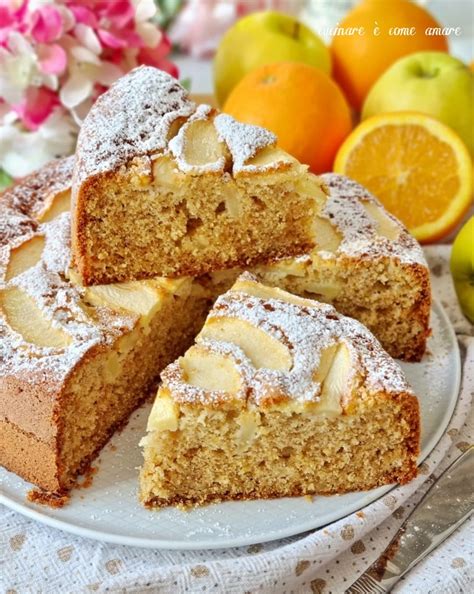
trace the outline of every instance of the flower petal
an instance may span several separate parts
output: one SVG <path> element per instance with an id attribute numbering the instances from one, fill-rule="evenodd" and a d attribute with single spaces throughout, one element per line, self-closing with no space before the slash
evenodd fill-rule
<path id="1" fill-rule="evenodd" d="M 74 72 L 65 83 L 60 92 L 60 99 L 62 104 L 67 108 L 72 109 L 84 101 L 91 93 L 93 89 L 93 82 L 90 77 L 81 72 Z"/>
<path id="2" fill-rule="evenodd" d="M 152 23 L 146 22 L 138 22 L 136 25 L 136 30 L 142 39 L 146 47 L 156 47 L 160 42 L 162 35 L 161 31 Z"/>
<path id="3" fill-rule="evenodd" d="M 42 85 L 54 91 L 58 90 L 59 83 L 58 76 L 57 76 L 53 74 L 45 74 L 42 78 Z"/>
<path id="4" fill-rule="evenodd" d="M 85 6 L 81 6 L 80 4 L 74 4 L 68 6 L 69 9 L 73 14 L 76 20 L 76 22 L 84 24 L 90 27 L 95 28 L 98 26 L 98 22 L 96 16 L 92 10 Z"/>
<path id="5" fill-rule="evenodd" d="M 66 110 L 57 108 L 38 130 L 31 132 L 26 132 L 13 125 L 0 127 L 0 146 L 5 150 L 0 150 L 2 167 L 9 175 L 16 178 L 25 176 L 39 168 L 51 159 L 71 154 L 73 151 L 78 128 L 74 123 L 70 115 Z"/>
<path id="6" fill-rule="evenodd" d="M 22 102 L 11 106 L 21 119 L 26 128 L 30 130 L 35 130 L 49 117 L 53 110 L 59 104 L 57 94 L 50 90 L 44 87 L 29 87 Z"/>
<path id="7" fill-rule="evenodd" d="M 4 29 L 12 27 L 15 23 L 15 20 L 13 15 L 10 9 L 6 6 L 4 6 L 0 5 L 0 28 Z"/>
<path id="8" fill-rule="evenodd" d="M 102 47 L 98 38 L 94 31 L 90 26 L 80 23 L 75 26 L 74 30 L 74 34 L 78 41 L 84 46 L 91 51 L 98 55 L 102 52 Z"/>
<path id="9" fill-rule="evenodd" d="M 68 7 L 59 5 L 55 8 L 60 12 L 62 20 L 63 26 L 63 32 L 67 32 L 74 28 L 76 21 L 75 17 L 71 10 L 70 11 Z"/>
<path id="10" fill-rule="evenodd" d="M 1 90 L 0 95 L 10 102 L 17 103 L 19 99 L 14 99 L 11 97 L 20 94 L 33 83 L 38 73 L 34 55 L 24 54 L 13 55 L 7 52 L 5 56 L 2 51 L 0 55 L 0 84 Z M 37 82 L 35 84 L 42 84 Z"/>
<path id="11" fill-rule="evenodd" d="M 135 0 L 135 19 L 137 23 L 140 23 L 148 20 L 155 16 L 157 9 L 156 5 L 154 0 Z"/>
<path id="12" fill-rule="evenodd" d="M 114 2 L 106 2 L 106 8 L 103 15 L 106 20 L 110 23 L 112 28 L 121 29 L 134 22 L 135 10 L 132 4 L 129 0 L 114 0 Z"/>
<path id="13" fill-rule="evenodd" d="M 126 40 L 122 39 L 103 29 L 99 29 L 97 32 L 98 37 L 105 46 L 110 48 L 117 49 L 125 48 L 127 45 Z"/>
<path id="14" fill-rule="evenodd" d="M 28 41 L 25 36 L 20 33 L 16 31 L 10 33 L 8 40 L 8 48 L 12 53 L 17 54 L 26 54 L 34 57 L 35 53 L 32 45 Z"/>
<path id="15" fill-rule="evenodd" d="M 67 64 L 67 55 L 63 48 L 57 44 L 52 44 L 50 45 L 40 45 L 38 48 L 39 66 L 41 71 L 46 74 L 53 74 L 58 75 L 64 72 Z"/>
<path id="16" fill-rule="evenodd" d="M 100 60 L 96 54 L 85 47 L 81 46 L 77 46 L 71 49 L 71 55 L 80 63 L 84 63 L 82 62 L 89 63 L 98 65 L 100 64 Z"/>
<path id="17" fill-rule="evenodd" d="M 102 61 L 96 75 L 95 80 L 99 83 L 105 87 L 111 86 L 114 82 L 124 74 L 123 70 L 118 66 L 114 64 L 107 61 Z"/>
<path id="18" fill-rule="evenodd" d="M 50 43 L 57 40 L 61 36 L 63 29 L 62 17 L 59 11 L 52 5 L 47 5 L 39 8 L 32 14 L 32 23 L 31 34 L 34 40 L 39 43 Z"/>

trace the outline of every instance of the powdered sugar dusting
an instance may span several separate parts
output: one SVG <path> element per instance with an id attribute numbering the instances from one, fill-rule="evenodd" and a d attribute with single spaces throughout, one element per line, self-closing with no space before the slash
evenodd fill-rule
<path id="1" fill-rule="evenodd" d="M 136 315 L 119 313 L 106 308 L 96 307 L 92 317 L 84 304 L 84 289 L 69 282 L 67 274 L 70 260 L 70 214 L 65 213 L 48 223 L 40 224 L 28 214 L 19 212 L 20 204 L 25 210 L 36 211 L 36 204 L 33 198 L 28 202 L 17 200 L 15 207 L 9 207 L 9 235 L 13 239 L 0 250 L 0 279 L 5 277 L 10 247 L 19 245 L 35 236 L 44 236 L 45 246 L 40 261 L 8 281 L 0 282 L 0 292 L 16 287 L 32 299 L 44 318 L 49 321 L 52 327 L 63 331 L 72 341 L 65 347 L 47 347 L 27 342 L 14 328 L 10 327 L 5 314 L 0 309 L 0 378 L 9 376 L 26 377 L 30 380 L 61 382 L 90 349 L 102 344 L 110 344 L 125 332 L 131 330 L 136 322 Z M 56 191 L 67 189 L 70 182 L 70 168 L 66 167 L 61 174 L 57 170 Z M 13 194 L 17 197 L 29 195 L 30 189 L 23 190 L 20 184 L 13 189 Z M 35 191 L 42 196 L 40 184 Z M 39 178 L 46 179 L 43 171 Z"/>
<path id="2" fill-rule="evenodd" d="M 156 68 L 141 66 L 122 77 L 105 93 L 99 97 L 84 121 L 78 139 L 76 177 L 79 183 L 89 176 L 114 170 L 134 157 L 153 153 L 167 148 L 168 136 L 171 124 L 180 118 L 187 118 L 194 113 L 196 106 L 188 97 L 186 91 L 175 78 Z"/>
<path id="3" fill-rule="evenodd" d="M 238 347 L 216 341 L 203 342 L 210 350 L 231 357 L 239 370 L 243 381 L 243 389 L 233 397 L 250 398 L 259 404 L 275 395 L 282 395 L 301 402 L 318 402 L 322 386 L 315 380 L 314 372 L 318 369 L 322 351 L 334 344 L 345 343 L 350 354 L 352 368 L 343 398 L 353 397 L 358 382 L 364 382 L 366 388 L 371 391 L 383 390 L 390 393 L 411 392 L 400 368 L 382 348 L 373 335 L 361 324 L 355 320 L 340 315 L 332 306 L 314 301 L 303 304 L 291 303 L 278 298 L 263 299 L 239 290 L 232 290 L 219 297 L 207 320 L 222 318 L 233 318 L 245 321 L 265 332 L 286 346 L 291 353 L 293 364 L 289 371 L 262 368 L 256 369 Z M 163 382 L 170 387 L 178 401 L 209 403 L 223 398 L 222 392 L 213 393 L 190 385 L 184 382 L 178 365 L 174 365 L 162 374 Z M 257 283 L 256 278 L 245 272 L 240 278 Z M 196 343 L 202 342 L 198 336 Z"/>
<path id="4" fill-rule="evenodd" d="M 19 211 L 4 204 L 0 204 L 0 247 L 8 246 L 12 241 L 18 237 L 29 235 L 36 231 L 38 224 L 29 216 L 20 212 Z"/>
<path id="5" fill-rule="evenodd" d="M 329 196 L 321 216 L 328 219 L 339 231 L 342 236 L 342 241 L 336 253 L 358 258 L 393 257 L 405 264 L 420 264 L 427 267 L 423 252 L 418 243 L 398 220 L 385 210 L 384 213 L 400 231 L 397 239 L 390 239 L 377 233 L 376 223 L 367 213 L 363 206 L 363 202 L 369 202 L 383 209 L 383 205 L 366 189 L 356 182 L 342 175 L 327 173 L 320 176 L 329 192 Z"/>
<path id="6" fill-rule="evenodd" d="M 142 66 L 121 78 L 97 100 L 85 119 L 80 132 L 77 146 L 73 190 L 75 197 L 86 178 L 115 170 L 135 157 L 141 157 L 162 152 L 173 156 L 179 169 L 185 173 L 196 174 L 211 172 L 225 173 L 226 158 L 221 156 L 215 162 L 196 165 L 188 163 L 185 158 L 186 134 L 191 124 L 197 120 L 212 120 L 216 128 L 218 139 L 228 147 L 233 163 L 233 173 L 245 172 L 263 173 L 274 166 L 277 161 L 258 165 L 246 163 L 262 149 L 276 144 L 276 135 L 263 128 L 238 122 L 226 114 L 215 115 L 215 110 L 207 105 L 196 106 L 188 97 L 187 92 L 175 79 L 158 69 Z M 173 138 L 169 138 L 171 125 L 178 120 L 181 127 Z"/>
<path id="7" fill-rule="evenodd" d="M 47 229 L 46 238 L 46 245 L 42 257 L 46 268 L 52 271 L 65 276 L 70 267 L 71 261 L 70 239 L 71 233 L 70 213 L 63 213 L 47 225 L 42 226 Z"/>
<path id="8" fill-rule="evenodd" d="M 13 210 L 26 215 L 36 215 L 39 211 L 47 198 L 70 188 L 70 184 L 74 162 L 74 155 L 63 159 L 53 160 L 42 168 L 21 180 L 21 182 L 5 190 L 0 196 L 0 202 L 8 204 Z"/>
<path id="9" fill-rule="evenodd" d="M 220 140 L 226 143 L 232 156 L 234 174 L 245 169 L 245 165 L 248 160 L 255 156 L 258 151 L 266 147 L 275 145 L 277 141 L 276 136 L 271 132 L 261 127 L 240 123 L 230 116 L 226 114 L 218 114 L 213 121 L 218 133 Z"/>
<path id="10" fill-rule="evenodd" d="M 34 217 L 40 210 L 46 200 L 50 197 L 70 188 L 71 179 L 74 161 L 74 156 L 50 162 L 38 171 L 26 177 L 19 183 L 0 193 L 0 246 L 10 244 L 14 238 L 24 236 L 36 231 L 38 224 Z"/>

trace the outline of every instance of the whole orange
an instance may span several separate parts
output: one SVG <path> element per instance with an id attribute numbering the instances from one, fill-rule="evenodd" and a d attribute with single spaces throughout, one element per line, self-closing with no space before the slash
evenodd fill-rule
<path id="1" fill-rule="evenodd" d="M 398 59 L 408 54 L 420 51 L 448 51 L 448 44 L 445 35 L 429 35 L 430 31 L 442 27 L 428 11 L 408 0 L 365 0 L 355 7 L 340 23 L 332 38 L 331 48 L 334 66 L 333 75 L 342 88 L 352 106 L 360 112 L 364 99 L 371 87 L 383 72 Z"/>
<path id="2" fill-rule="evenodd" d="M 340 145 L 352 129 L 351 113 L 345 97 L 335 82 L 319 69 L 305 64 L 293 62 L 280 62 L 263 66 L 248 73 L 234 88 L 224 104 L 223 111 L 243 122 L 262 126 L 274 132 L 278 138 L 278 145 L 303 163 L 308 164 L 315 174 L 331 170 L 335 155 Z"/>

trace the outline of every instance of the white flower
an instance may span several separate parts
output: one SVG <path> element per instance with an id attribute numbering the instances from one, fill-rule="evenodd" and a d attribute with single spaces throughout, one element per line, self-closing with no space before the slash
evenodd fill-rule
<path id="1" fill-rule="evenodd" d="M 154 17 L 157 12 L 157 8 L 154 0 L 132 0 L 135 7 L 135 20 L 137 23 L 146 21 Z"/>
<path id="2" fill-rule="evenodd" d="M 51 159 L 71 154 L 74 150 L 78 129 L 71 116 L 64 109 L 56 109 L 46 121 L 34 132 L 23 131 L 11 117 L 4 116 L 4 125 L 0 125 L 0 161 L 4 170 L 11 176 L 15 178 L 24 176 L 41 167 Z M 10 120 L 7 124 L 5 120 Z"/>
<path id="3" fill-rule="evenodd" d="M 98 56 L 102 50 L 102 46 L 93 29 L 85 24 L 80 23 L 75 26 L 74 30 L 74 34 L 77 39 L 81 42 L 83 46 Z"/>
<path id="4" fill-rule="evenodd" d="M 69 77 L 60 90 L 60 99 L 63 105 L 69 109 L 77 108 L 80 104 L 91 96 L 96 83 L 108 87 L 123 74 L 122 70 L 114 64 L 97 59 L 95 63 L 78 61 L 71 62 L 69 69 Z M 77 48 L 76 52 L 70 52 L 74 56 L 80 56 L 84 57 L 83 50 L 86 48 Z"/>
<path id="5" fill-rule="evenodd" d="M 67 81 L 62 87 L 60 91 L 60 99 L 63 105 L 69 109 L 73 109 L 89 97 L 92 92 L 94 84 L 93 76 L 88 75 L 86 68 L 74 68 Z"/>
<path id="6" fill-rule="evenodd" d="M 151 23 L 147 22 L 136 22 L 136 30 L 137 32 L 143 40 L 145 45 L 152 48 L 156 47 L 159 43 L 161 39 L 162 35 L 161 31 L 157 27 Z"/>
<path id="7" fill-rule="evenodd" d="M 10 33 L 7 45 L 7 49 L 0 47 L 0 96 L 6 101 L 11 104 L 19 103 L 22 99 L 26 89 L 31 86 L 45 86 L 53 90 L 57 89 L 58 85 L 58 79 L 56 75 L 41 73 L 38 57 L 32 45 L 28 42 L 24 36 L 14 30 Z"/>

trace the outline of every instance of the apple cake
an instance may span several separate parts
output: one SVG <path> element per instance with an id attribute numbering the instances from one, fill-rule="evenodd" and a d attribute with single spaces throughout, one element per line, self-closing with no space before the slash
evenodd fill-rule
<path id="1" fill-rule="evenodd" d="M 126 422 L 129 416 L 156 388 L 159 371 L 187 348 L 204 322 L 210 303 L 202 288 L 189 278 L 172 280 L 156 279 L 83 288 L 70 268 L 70 219 L 69 208 L 72 159 L 52 163 L 0 196 L 0 464 L 47 491 L 61 493 L 72 487 L 78 474 L 84 471 L 115 430 Z"/>
<path id="2" fill-rule="evenodd" d="M 330 303 L 341 313 L 359 320 L 374 334 L 391 356 L 409 361 L 419 361 L 424 354 L 430 329 L 431 294 L 429 269 L 420 245 L 397 219 L 386 211 L 380 202 L 361 185 L 342 175 L 329 173 L 321 176 L 329 198 L 314 220 L 315 247 L 304 256 L 283 260 L 268 266 L 260 266 L 254 269 L 266 284 L 277 286 L 298 295 Z"/>
<path id="3" fill-rule="evenodd" d="M 280 257 L 301 254 L 313 245 L 312 222 L 324 198 L 318 179 L 307 171 L 307 167 L 276 147 L 276 137 L 265 129 L 238 122 L 206 105 L 196 106 L 174 78 L 156 68 L 140 67 L 120 79 L 98 99 L 86 117 L 79 134 L 72 192 L 72 234 L 74 261 L 85 285 L 125 281 L 156 276 L 200 275 L 211 271 L 239 266 L 245 267 Z"/>
<path id="4" fill-rule="evenodd" d="M 148 421 L 147 434 L 142 440 L 144 462 L 140 477 L 140 499 L 146 506 L 157 507 L 172 505 L 187 507 L 215 501 L 340 493 L 369 489 L 394 482 L 406 483 L 416 475 L 420 425 L 418 400 L 408 385 L 401 370 L 364 326 L 354 319 L 342 316 L 330 305 L 307 299 L 261 284 L 251 273 L 244 273 L 227 293 L 218 298 L 193 346 L 161 374 L 162 382 Z"/>
<path id="5" fill-rule="evenodd" d="M 359 320 L 374 334 L 391 356 L 409 361 L 419 361 L 423 356 L 430 330 L 431 291 L 429 270 L 421 247 L 398 220 L 386 211 L 381 203 L 361 185 L 342 175 L 329 173 L 320 176 L 327 199 L 321 210 L 314 220 L 314 235 L 315 247 L 299 257 L 286 258 L 267 264 L 251 268 L 265 284 L 279 287 L 298 295 L 332 304 L 341 313 Z M 232 286 L 241 271 L 236 269 L 213 272 L 206 281 L 216 297 Z"/>

